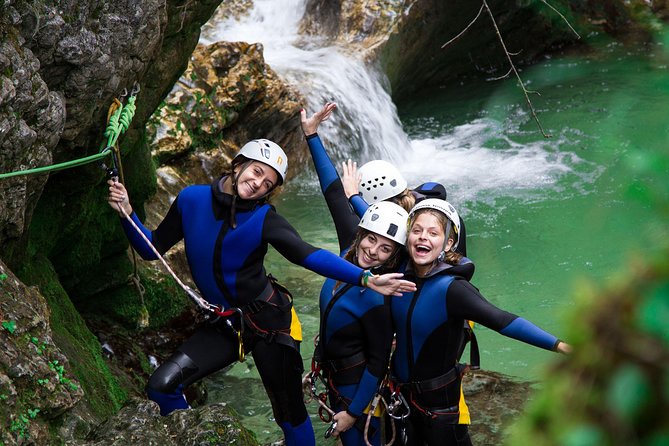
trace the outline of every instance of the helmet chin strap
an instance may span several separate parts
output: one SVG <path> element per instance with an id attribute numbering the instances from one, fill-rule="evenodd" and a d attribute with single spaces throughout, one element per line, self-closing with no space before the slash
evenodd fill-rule
<path id="1" fill-rule="evenodd" d="M 231 176 L 232 182 L 232 190 L 233 190 L 231 207 L 230 216 L 230 225 L 234 230 L 236 227 L 236 220 L 235 216 L 236 212 L 236 202 L 239 194 L 237 188 L 238 184 L 238 180 L 243 172 L 250 166 L 251 162 L 250 160 L 242 163 L 239 171 L 235 176 L 234 172 L 234 168 Z"/>
<path id="2" fill-rule="evenodd" d="M 443 262 L 445 258 L 446 254 L 446 247 L 448 243 L 449 236 L 452 228 L 452 225 L 450 219 L 447 219 L 447 224 L 445 230 L 445 234 L 446 234 L 444 243 L 441 251 L 436 260 L 436 264 Z"/>

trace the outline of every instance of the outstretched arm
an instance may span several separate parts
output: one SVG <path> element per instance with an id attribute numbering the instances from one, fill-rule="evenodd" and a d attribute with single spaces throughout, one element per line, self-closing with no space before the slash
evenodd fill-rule
<path id="1" fill-rule="evenodd" d="M 447 309 L 449 314 L 479 323 L 504 335 L 544 349 L 566 353 L 570 350 L 570 346 L 561 341 L 555 336 L 523 318 L 500 309 L 493 305 L 484 298 L 473 285 L 464 280 L 456 280 L 450 285 L 447 296 Z"/>
<path id="2" fill-rule="evenodd" d="M 301 239 L 298 232 L 282 217 L 271 209 L 266 216 L 263 231 L 263 238 L 277 250 L 280 254 L 293 263 L 302 266 L 323 276 L 358 286 L 368 287 L 381 294 L 401 296 L 403 292 L 416 291 L 415 283 L 401 279 L 403 273 L 392 273 L 381 275 L 375 275 L 341 258 L 332 252 L 315 247 Z"/>

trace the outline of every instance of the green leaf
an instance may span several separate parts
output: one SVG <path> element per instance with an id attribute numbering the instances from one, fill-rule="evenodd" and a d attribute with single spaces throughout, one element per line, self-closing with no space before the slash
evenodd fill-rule
<path id="1" fill-rule="evenodd" d="M 669 282 L 665 282 L 655 288 L 649 293 L 640 307 L 637 316 L 637 322 L 643 330 L 659 337 L 669 344 L 669 315 Z"/>
<path id="2" fill-rule="evenodd" d="M 7 274 L 3 273 L 1 273 L 0 276 L 0 282 L 1 282 L 5 281 L 8 277 Z"/>
<path id="3" fill-rule="evenodd" d="M 12 334 L 15 332 L 16 328 L 16 322 L 13 320 L 9 320 L 11 321 L 3 321 L 2 323 L 2 327 Z"/>
<path id="4" fill-rule="evenodd" d="M 646 377 L 643 373 L 640 368 L 635 365 L 625 365 L 616 371 L 610 382 L 607 394 L 607 400 L 611 409 L 617 413 L 621 419 L 638 419 L 642 411 L 651 401 L 652 395 L 651 388 Z"/>

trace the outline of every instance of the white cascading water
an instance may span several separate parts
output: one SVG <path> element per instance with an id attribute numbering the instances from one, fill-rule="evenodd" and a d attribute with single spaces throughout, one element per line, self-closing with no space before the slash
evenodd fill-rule
<path id="1" fill-rule="evenodd" d="M 256 0 L 250 14 L 239 21 L 233 19 L 210 24 L 203 31 L 201 41 L 206 44 L 218 41 L 243 41 L 251 43 L 263 43 L 265 60 L 271 68 L 302 93 L 306 99 L 305 108 L 309 114 L 321 108 L 327 100 L 337 102 L 338 109 L 332 119 L 325 123 L 319 131 L 327 140 L 337 158 L 342 159 L 350 157 L 362 162 L 380 157 L 399 162 L 410 143 L 400 124 L 394 104 L 374 73 L 360 61 L 345 54 L 339 47 L 320 47 L 316 41 L 297 35 L 297 29 L 305 9 L 305 0 Z"/>
<path id="2" fill-rule="evenodd" d="M 466 202 L 476 199 L 493 199 L 501 193 L 513 195 L 517 192 L 549 187 L 562 175 L 571 171 L 572 156 L 559 153 L 560 138 L 527 143 L 521 146 L 506 138 L 501 124 L 492 120 L 478 120 L 454 128 L 441 135 L 432 134 L 424 138 L 411 140 L 404 131 L 391 97 L 383 87 L 382 76 L 340 47 L 323 45 L 316 39 L 299 35 L 297 29 L 305 9 L 305 0 L 256 0 L 250 13 L 238 21 L 231 19 L 208 24 L 203 31 L 201 42 L 206 44 L 218 41 L 262 42 L 266 62 L 283 78 L 299 90 L 308 102 L 305 107 L 309 113 L 317 110 L 327 101 L 337 101 L 338 108 L 333 117 L 321 126 L 319 132 L 327 142 L 330 153 L 337 160 L 352 158 L 361 164 L 372 159 L 380 158 L 395 162 L 412 186 L 428 180 L 442 182 L 449 189 L 449 197 L 466 208 Z M 491 138 L 503 142 L 492 149 L 485 145 Z"/>

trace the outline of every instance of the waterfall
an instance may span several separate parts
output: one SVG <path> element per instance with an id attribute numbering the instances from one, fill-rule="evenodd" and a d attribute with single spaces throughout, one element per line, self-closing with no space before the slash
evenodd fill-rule
<path id="1" fill-rule="evenodd" d="M 251 43 L 263 43 L 265 61 L 285 80 L 299 90 L 306 99 L 305 108 L 309 114 L 319 109 L 328 101 L 337 102 L 338 108 L 333 117 L 321 126 L 319 133 L 328 143 L 334 157 L 341 160 L 351 157 L 361 163 L 374 159 L 381 158 L 399 163 L 410 147 L 410 141 L 403 130 L 394 105 L 388 93 L 383 87 L 381 75 L 372 70 L 361 61 L 346 53 L 346 49 L 334 46 L 321 46 L 318 39 L 297 35 L 297 29 L 305 9 L 305 0 L 256 0 L 250 13 L 238 21 L 233 19 L 212 23 L 203 30 L 201 42 L 207 44 L 217 41 L 245 41 Z"/>
<path id="2" fill-rule="evenodd" d="M 201 41 L 206 44 L 218 41 L 243 41 L 263 44 L 265 61 L 285 80 L 299 90 L 306 99 L 305 107 L 310 114 L 321 108 L 326 101 L 336 101 L 339 107 L 331 119 L 323 124 L 319 130 L 332 157 L 337 161 L 351 158 L 361 164 L 369 160 L 381 158 L 395 163 L 412 186 L 427 181 L 443 182 L 449 192 L 449 199 L 466 208 L 468 202 L 479 200 L 493 201 L 500 195 L 523 195 L 536 190 L 554 188 L 559 178 L 573 171 L 572 165 L 581 161 L 574 155 L 559 152 L 566 139 L 559 137 L 547 142 L 539 137 L 519 143 L 508 137 L 508 133 L 518 133 L 518 126 L 528 118 L 525 112 L 510 112 L 504 123 L 490 118 L 478 119 L 456 126 L 443 126 L 429 118 L 420 133 L 428 136 L 410 138 L 403 129 L 396 107 L 384 85 L 384 76 L 343 48 L 335 46 L 323 46 L 321 38 L 298 35 L 297 29 L 305 10 L 306 0 L 255 0 L 251 11 L 238 21 L 232 18 L 209 23 L 203 31 Z M 520 101 L 516 108 L 522 110 L 523 105 Z"/>

